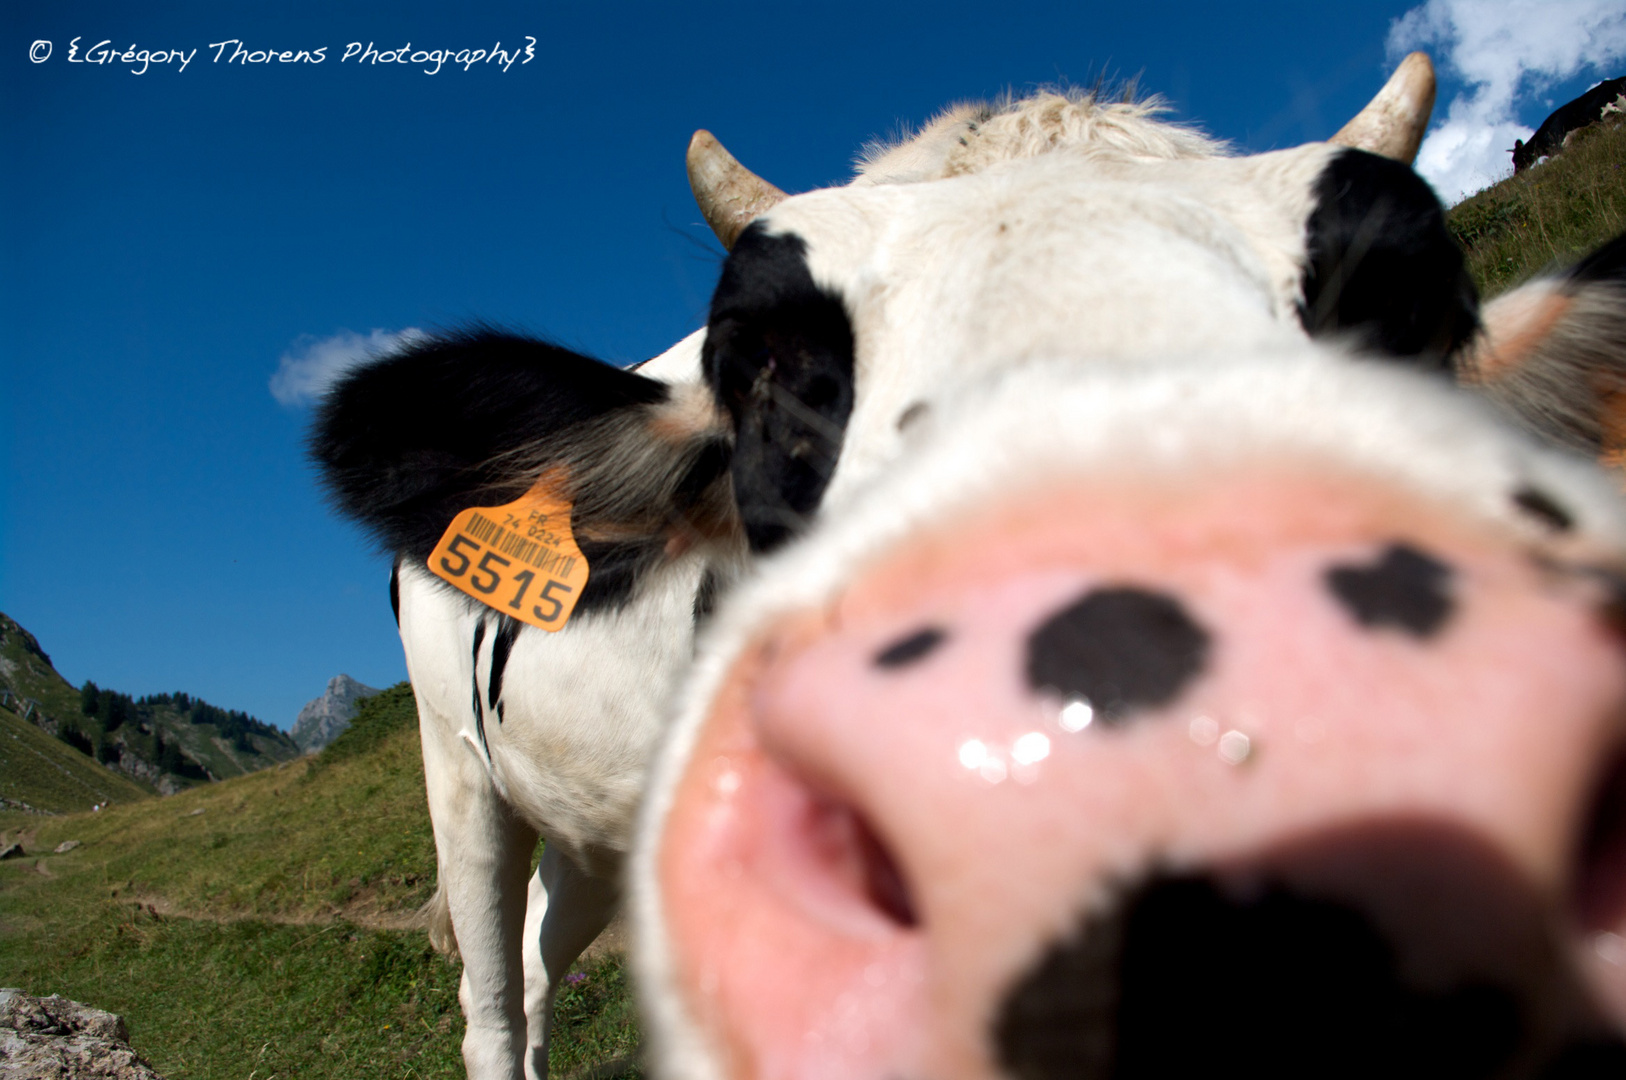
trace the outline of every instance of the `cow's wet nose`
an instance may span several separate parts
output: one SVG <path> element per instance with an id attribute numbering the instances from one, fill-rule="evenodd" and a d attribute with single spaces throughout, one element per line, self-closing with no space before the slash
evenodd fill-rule
<path id="1" fill-rule="evenodd" d="M 1179 1076 L 1200 1069 L 1275 1075 L 1521 1077 L 1619 1075 L 1626 1010 L 1626 790 L 1619 767 L 1626 672 L 1605 589 L 1536 557 L 1520 535 L 1484 530 L 1370 480 L 1290 475 L 1208 477 L 1201 486 L 1085 485 L 1009 500 L 910 539 L 863 569 L 829 605 L 777 619 L 731 662 L 673 794 L 657 861 L 675 987 L 725 1074 L 741 1077 Z"/>

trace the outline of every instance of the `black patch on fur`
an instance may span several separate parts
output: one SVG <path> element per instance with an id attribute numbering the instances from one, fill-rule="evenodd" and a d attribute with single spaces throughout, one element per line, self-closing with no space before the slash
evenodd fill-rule
<path id="1" fill-rule="evenodd" d="M 399 630 L 400 624 L 400 615 L 399 558 L 392 563 L 389 587 L 390 602 L 394 619 Z"/>
<path id="2" fill-rule="evenodd" d="M 1592 252 L 1573 268 L 1569 275 L 1569 281 L 1578 284 L 1605 282 L 1626 282 L 1626 234 L 1622 234 Z"/>
<path id="3" fill-rule="evenodd" d="M 818 288 L 808 271 L 805 242 L 796 235 L 770 236 L 759 222 L 744 230 L 726 262 L 712 304 L 703 360 L 706 377 L 733 420 L 736 435 L 731 469 L 736 499 L 749 544 L 754 551 L 769 551 L 801 531 L 816 507 L 835 468 L 853 402 L 853 334 L 842 299 Z"/>
<path id="4" fill-rule="evenodd" d="M 1310 336 L 1352 338 L 1361 349 L 1394 358 L 1405 358 L 1426 369 L 1450 369 L 1453 356 L 1478 329 L 1478 294 L 1465 268 L 1461 250 L 1446 227 L 1443 211 L 1431 188 L 1404 164 L 1359 150 L 1344 150 L 1331 159 L 1316 184 L 1316 206 L 1307 226 L 1307 256 L 1299 316 Z"/>
<path id="5" fill-rule="evenodd" d="M 1386 548 L 1379 560 L 1368 566 L 1334 566 L 1325 571 L 1324 580 L 1334 596 L 1361 626 L 1369 629 L 1392 626 L 1423 640 L 1434 635 L 1445 623 L 1455 607 L 1450 590 L 1451 571 L 1448 566 L 1407 544 L 1395 543 Z"/>
<path id="6" fill-rule="evenodd" d="M 1551 497 L 1539 489 L 1527 486 L 1520 489 L 1513 494 L 1513 502 L 1520 509 L 1540 520 L 1552 529 L 1559 532 L 1569 531 L 1573 526 L 1573 516 Z"/>
<path id="7" fill-rule="evenodd" d="M 1278 1080 L 1311 1076 L 1332 1080 L 1471 1078 L 1491 1080 L 1515 1057 L 1524 1034 L 1521 1004 L 1512 990 L 1469 980 L 1434 992 L 1419 991 L 1403 983 L 1393 949 L 1366 916 L 1355 908 L 1268 885 L 1242 896 L 1232 895 L 1201 876 L 1153 878 L 1106 915 L 1083 919 L 1074 937 L 1051 948 L 1008 993 L 993 1025 L 994 1052 L 1014 1080 L 1073 1080 L 1084 1077 L 1156 1080 L 1204 1076 Z M 1606 1048 L 1597 1060 L 1619 1060 Z"/>
<path id="8" fill-rule="evenodd" d="M 721 578 L 717 571 L 708 567 L 703 574 L 693 602 L 693 622 L 697 627 L 711 616 L 721 588 Z"/>
<path id="9" fill-rule="evenodd" d="M 491 665 L 486 697 L 489 708 L 498 710 L 500 724 L 502 721 L 501 702 L 504 674 L 512 647 L 523 626 L 518 620 L 500 615 L 498 629 L 493 641 Z"/>
<path id="10" fill-rule="evenodd" d="M 549 464 L 537 449 L 554 445 L 586 457 L 565 463 L 578 469 L 609 448 L 586 433 L 593 424 L 624 410 L 646 410 L 669 399 L 665 384 L 540 341 L 485 328 L 417 342 L 351 371 L 332 390 L 317 410 L 309 447 L 338 510 L 361 523 L 385 548 L 422 564 L 456 514 L 469 507 L 502 505 L 524 494 Z M 666 536 L 616 542 L 579 542 L 592 570 L 576 612 L 580 614 L 625 603 L 640 569 L 659 563 Z M 722 474 L 715 447 L 695 467 L 694 484 Z M 577 530 L 595 525 L 589 513 L 572 521 Z M 581 492 L 577 492 L 577 510 L 584 510 Z"/>
<path id="11" fill-rule="evenodd" d="M 1536 1080 L 1618 1080 L 1626 1075 L 1626 1043 L 1618 1039 L 1600 1039 L 1571 1043 L 1539 1072 Z"/>
<path id="12" fill-rule="evenodd" d="M 1204 667 L 1210 642 L 1208 633 L 1189 616 L 1177 599 L 1166 594 L 1130 587 L 1096 589 L 1068 607 L 1050 616 L 1028 636 L 1026 678 L 1034 690 L 1087 701 L 1108 725 L 1119 721 L 1131 710 L 1170 703 Z"/>
<path id="13" fill-rule="evenodd" d="M 939 647 L 947 638 L 946 632 L 937 627 L 927 627 L 910 634 L 880 650 L 873 658 L 873 664 L 884 669 L 894 669 L 910 665 L 924 658 Z"/>
<path id="14" fill-rule="evenodd" d="M 471 652 L 472 660 L 471 670 L 472 676 L 472 706 L 477 735 L 483 751 L 489 761 L 489 750 L 483 724 L 483 711 L 478 674 L 479 653 L 486 634 L 486 623 L 483 617 L 476 621 Z"/>

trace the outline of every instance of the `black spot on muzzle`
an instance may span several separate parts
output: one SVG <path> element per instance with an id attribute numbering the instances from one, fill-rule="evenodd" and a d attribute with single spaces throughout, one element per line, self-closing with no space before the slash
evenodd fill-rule
<path id="1" fill-rule="evenodd" d="M 1455 607 L 1449 589 L 1451 574 L 1449 567 L 1417 549 L 1402 543 L 1390 544 L 1377 562 L 1366 566 L 1335 566 L 1326 570 L 1325 583 L 1339 602 L 1363 628 L 1394 627 L 1420 639 L 1431 638 L 1445 623 Z"/>
<path id="2" fill-rule="evenodd" d="M 1087 701 L 1101 720 L 1114 723 L 1133 709 L 1154 707 L 1171 702 L 1204 667 L 1210 635 L 1187 614 L 1178 600 L 1165 594 L 1131 587 L 1095 589 L 1077 602 L 1047 618 L 1030 636 L 1027 645 L 1027 680 L 1034 690 Z"/>
<path id="3" fill-rule="evenodd" d="M 946 639 L 946 632 L 936 627 L 927 627 L 908 635 L 885 647 L 875 655 L 873 663 L 883 669 L 893 669 L 907 666 L 923 659 L 938 648 Z"/>
<path id="4" fill-rule="evenodd" d="M 1315 1080 L 1561 1080 L 1625 1075 L 1626 1046 L 1599 1018 L 1560 941 L 1536 915 L 1542 903 L 1522 879 L 1451 835 L 1393 832 L 1324 837 L 1255 873 L 1157 873 L 1081 919 L 1071 936 L 1048 947 L 1005 994 L 993 1016 L 992 1051 L 1014 1080 L 1170 1080 L 1189 1077 L 1308 1078 Z"/>
<path id="5" fill-rule="evenodd" d="M 1513 493 L 1512 500 L 1517 508 L 1557 532 L 1567 532 L 1573 528 L 1574 522 L 1573 515 L 1547 493 L 1532 486 L 1524 486 Z"/>

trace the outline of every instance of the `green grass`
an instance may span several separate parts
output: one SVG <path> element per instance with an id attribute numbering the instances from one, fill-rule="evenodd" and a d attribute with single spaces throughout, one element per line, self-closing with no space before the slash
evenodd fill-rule
<path id="1" fill-rule="evenodd" d="M 1449 227 L 1468 252 L 1468 266 L 1483 296 L 1493 296 L 1539 272 L 1572 263 L 1592 249 L 1626 231 L 1626 123 L 1597 124 L 1577 132 L 1564 152 L 1461 202 L 1448 213 Z"/>
<path id="2" fill-rule="evenodd" d="M 127 1016 L 134 1045 L 169 1079 L 458 1077 L 462 1023 L 456 1000 L 459 964 L 433 954 L 413 915 L 434 888 L 434 857 L 411 694 L 404 684 L 367 701 L 350 729 L 322 755 L 162 798 L 57 818 L 0 813 L 0 829 L 13 839 L 21 830 L 30 858 L 0 863 L 0 982 L 41 994 L 58 993 Z M 607 953 L 585 967 L 586 980 L 566 986 L 560 1000 L 551 1065 L 558 1076 L 632 1052 L 639 1037 L 621 958 Z M 64 855 L 43 855 L 65 839 L 82 845 Z"/>
<path id="3" fill-rule="evenodd" d="M 115 773 L 6 709 L 0 707 L 0 798 L 52 813 L 85 809 L 101 801 L 129 802 L 150 797 L 150 791 L 121 774 Z"/>

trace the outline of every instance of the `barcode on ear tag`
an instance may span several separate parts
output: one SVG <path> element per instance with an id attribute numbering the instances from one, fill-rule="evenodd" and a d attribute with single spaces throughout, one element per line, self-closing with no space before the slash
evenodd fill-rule
<path id="1" fill-rule="evenodd" d="M 552 633 L 565 626 L 588 580 L 589 568 L 571 532 L 571 502 L 558 493 L 563 488 L 556 473 L 548 473 L 518 500 L 501 506 L 469 508 L 457 514 L 429 557 L 427 569 L 469 596 L 499 612 Z"/>

